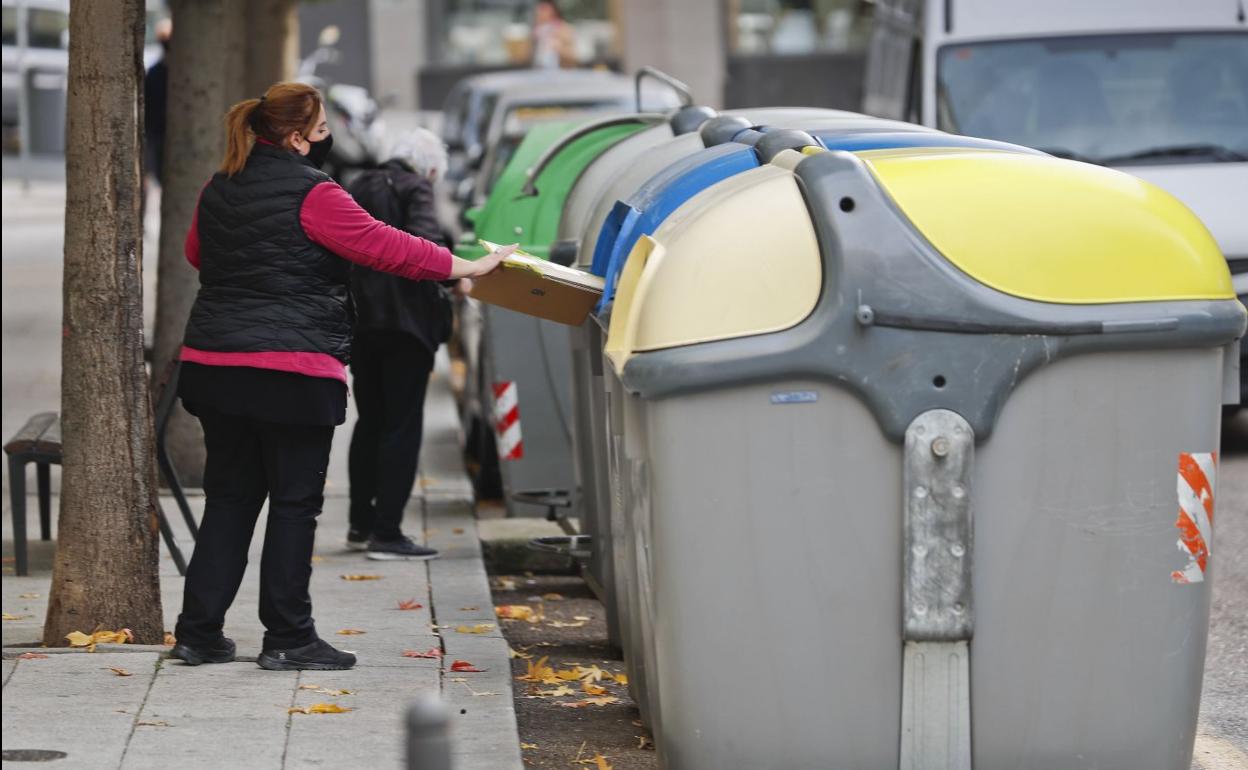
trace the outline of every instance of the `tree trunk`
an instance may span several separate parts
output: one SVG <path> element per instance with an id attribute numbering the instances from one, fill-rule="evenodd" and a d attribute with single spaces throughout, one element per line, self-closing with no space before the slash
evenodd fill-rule
<path id="1" fill-rule="evenodd" d="M 252 0 L 247 7 L 246 77 L 245 92 L 248 97 L 257 97 L 263 94 L 269 86 L 277 82 L 290 80 L 295 76 L 298 65 L 299 50 L 297 0 Z"/>
<path id="2" fill-rule="evenodd" d="M 130 628 L 138 643 L 161 644 L 163 629 L 158 573 L 159 550 L 152 420 L 143 355 L 143 328 L 140 190 L 144 7 L 143 0 L 97 0 L 72 4 L 70 15 L 62 363 L 62 431 L 64 451 L 60 517 L 51 593 L 44 629 L 44 643 L 63 647 L 68 632 Z"/>
<path id="3" fill-rule="evenodd" d="M 165 148 L 164 185 L 162 190 L 156 311 L 153 351 L 153 376 L 159 378 L 181 348 L 186 322 L 198 289 L 197 272 L 186 262 L 183 245 L 198 202 L 199 191 L 223 161 L 225 142 L 223 117 L 231 105 L 245 97 L 244 35 L 247 13 L 247 0 L 171 0 L 173 35 L 170 46 L 167 139 Z M 184 486 L 202 486 L 205 451 L 199 423 L 178 405 L 170 421 L 165 438 L 169 454 Z"/>

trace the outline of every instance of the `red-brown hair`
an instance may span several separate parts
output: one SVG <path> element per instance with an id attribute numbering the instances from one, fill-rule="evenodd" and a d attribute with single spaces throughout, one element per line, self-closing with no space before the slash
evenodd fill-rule
<path id="1" fill-rule="evenodd" d="M 270 87 L 262 98 L 247 99 L 232 106 L 225 118 L 227 146 L 221 170 L 229 176 L 237 174 L 244 166 L 257 136 L 281 147 L 291 133 L 298 131 L 306 138 L 314 132 L 322 103 L 320 93 L 310 85 L 294 82 L 280 82 Z"/>

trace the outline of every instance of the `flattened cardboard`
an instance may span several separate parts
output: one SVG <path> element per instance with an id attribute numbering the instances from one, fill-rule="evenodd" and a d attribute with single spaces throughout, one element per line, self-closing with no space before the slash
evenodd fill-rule
<path id="1" fill-rule="evenodd" d="M 533 316 L 573 326 L 580 325 L 600 299 L 603 289 L 603 279 L 589 273 L 542 260 L 517 251 L 503 261 L 500 269 L 489 275 L 475 280 L 471 296 L 481 301 Z M 498 249 L 498 245 L 485 241 L 480 242 L 488 250 Z"/>

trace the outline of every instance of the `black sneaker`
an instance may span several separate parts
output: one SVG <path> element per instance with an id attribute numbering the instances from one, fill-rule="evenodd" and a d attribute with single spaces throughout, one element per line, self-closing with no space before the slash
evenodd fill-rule
<path id="1" fill-rule="evenodd" d="M 347 534 L 346 539 L 346 547 L 348 550 L 359 551 L 367 550 L 369 541 L 368 536 L 358 530 L 350 529 Z"/>
<path id="2" fill-rule="evenodd" d="M 356 656 L 351 653 L 338 650 L 323 640 L 318 639 L 314 642 L 294 649 L 262 651 L 257 660 L 258 665 L 264 669 L 274 671 L 305 670 L 343 670 L 352 668 L 356 662 Z"/>
<path id="3" fill-rule="evenodd" d="M 374 538 L 370 539 L 367 546 L 367 558 L 374 560 L 427 560 L 435 558 L 439 555 L 437 550 L 418 545 L 410 537 L 402 536 L 398 539 L 385 541 Z"/>
<path id="4" fill-rule="evenodd" d="M 186 665 L 195 666 L 205 663 L 228 663 L 235 660 L 236 650 L 236 645 L 230 638 L 224 638 L 210 646 L 193 647 L 182 643 L 176 643 L 170 653 L 170 657 L 182 660 Z"/>

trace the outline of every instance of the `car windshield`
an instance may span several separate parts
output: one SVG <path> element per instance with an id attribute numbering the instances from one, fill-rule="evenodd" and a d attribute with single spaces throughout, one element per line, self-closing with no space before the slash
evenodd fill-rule
<path id="1" fill-rule="evenodd" d="M 938 54 L 937 123 L 942 130 L 1018 143 L 1067 157 L 1110 165 L 1153 163 L 1199 163 L 1248 160 L 1248 33 L 1131 34 L 947 45 Z"/>
<path id="2" fill-rule="evenodd" d="M 502 137 L 495 146 L 493 160 L 486 179 L 486 186 L 483 192 L 487 195 L 492 191 L 510 161 L 523 138 L 523 134 L 518 135 L 510 135 Z"/>

